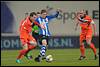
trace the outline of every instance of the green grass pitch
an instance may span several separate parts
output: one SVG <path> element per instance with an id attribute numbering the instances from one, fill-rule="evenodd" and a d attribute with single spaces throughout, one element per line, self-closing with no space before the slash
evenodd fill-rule
<path id="1" fill-rule="evenodd" d="M 99 58 L 96 60 L 94 60 L 94 55 L 91 49 L 87 48 L 89 49 L 86 49 L 85 53 L 86 55 L 86 59 L 80 61 L 79 59 L 78 61 L 78 59 L 80 55 L 80 50 L 78 49 L 69 49 L 65 48 L 67 49 L 48 49 L 47 51 L 47 55 L 49 55 L 49 54 L 53 56 L 54 61 L 53 61 L 49 63 L 44 60 L 42 62 L 38 62 L 40 63 L 34 61 L 34 58 L 38 55 L 39 51 L 40 50 L 36 49 L 32 50 L 33 60 L 27 60 L 25 57 L 21 59 L 23 61 L 21 62 L 23 63 L 19 64 L 15 62 L 17 56 L 19 52 L 19 50 L 1 50 L 1 66 L 99 66 Z M 98 48 L 97 51 L 99 50 Z"/>

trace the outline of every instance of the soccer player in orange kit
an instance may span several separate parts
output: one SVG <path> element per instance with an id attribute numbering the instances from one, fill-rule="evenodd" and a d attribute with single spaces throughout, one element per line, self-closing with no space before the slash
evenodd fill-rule
<path id="1" fill-rule="evenodd" d="M 21 63 L 21 60 L 20 60 L 22 56 L 26 56 L 26 55 L 28 52 L 36 47 L 37 43 L 35 39 L 31 34 L 32 30 L 32 25 L 33 23 L 41 27 L 40 24 L 38 24 L 35 20 L 37 17 L 35 12 L 30 13 L 30 16 L 26 17 L 26 19 L 22 20 L 20 24 L 20 30 L 19 28 L 20 34 L 20 41 L 21 39 L 23 49 L 21 50 L 20 51 L 20 52 L 16 60 L 17 63 Z M 29 59 L 31 59 L 31 55 L 30 57 L 26 57 Z"/>
<path id="2" fill-rule="evenodd" d="M 95 30 L 96 28 L 94 21 L 91 19 L 91 17 L 87 15 L 86 14 L 85 10 L 80 10 L 82 11 L 78 12 L 76 17 L 77 23 L 75 29 L 76 31 L 77 29 L 77 27 L 79 23 L 81 28 L 80 39 L 80 49 L 81 55 L 79 59 L 80 60 L 82 60 L 86 58 L 85 53 L 84 43 L 85 44 L 86 44 L 93 50 L 95 58 L 96 61 L 97 58 L 96 49 L 93 43 L 91 42 L 92 38 L 92 36 L 93 32 L 95 36 L 96 34 Z M 93 31 L 92 29 L 93 26 Z"/>

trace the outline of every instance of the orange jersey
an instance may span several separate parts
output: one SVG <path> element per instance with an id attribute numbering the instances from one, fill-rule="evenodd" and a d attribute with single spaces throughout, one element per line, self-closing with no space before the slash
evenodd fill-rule
<path id="1" fill-rule="evenodd" d="M 21 21 L 20 26 L 20 30 L 19 28 L 20 33 L 26 31 L 24 32 L 30 33 L 32 29 L 32 24 L 29 19 L 29 17 L 25 18 L 27 19 Z"/>
<path id="2" fill-rule="evenodd" d="M 21 19 L 19 30 L 20 33 L 21 29 L 22 23 L 26 20 L 24 19 L 22 21 Z"/>
<path id="3" fill-rule="evenodd" d="M 83 19 L 84 20 L 87 22 L 83 22 L 79 20 L 80 22 L 80 24 L 82 32 L 89 31 L 87 30 L 92 30 L 92 25 L 91 27 L 92 18 L 91 20 L 90 16 L 86 15 Z"/>
<path id="4" fill-rule="evenodd" d="M 26 43 L 27 43 L 32 40 L 33 41 L 37 41 L 35 39 L 30 33 L 32 30 L 32 24 L 33 22 L 30 21 L 28 16 L 27 18 L 22 20 L 20 23 L 20 29 L 19 27 L 20 35 L 20 39 L 23 45 Z M 41 25 L 37 22 L 34 22 L 34 25 L 35 24 L 39 26 Z"/>
<path id="5" fill-rule="evenodd" d="M 80 43 L 84 41 L 82 40 L 91 40 L 92 38 L 92 28 L 91 24 L 92 20 L 90 17 L 91 16 L 86 15 L 83 19 L 82 21 L 80 20 L 79 19 L 80 23 L 81 30 L 80 37 Z M 84 21 L 84 20 L 88 22 L 81 22 L 83 21 Z"/>
<path id="6" fill-rule="evenodd" d="M 32 30 L 32 21 L 31 23 L 28 16 L 25 20 L 24 18 L 20 23 L 20 26 L 19 31 L 21 32 L 26 31 L 24 32 L 30 33 Z M 34 24 L 38 25 L 39 26 L 41 25 L 39 23 L 35 21 Z"/>

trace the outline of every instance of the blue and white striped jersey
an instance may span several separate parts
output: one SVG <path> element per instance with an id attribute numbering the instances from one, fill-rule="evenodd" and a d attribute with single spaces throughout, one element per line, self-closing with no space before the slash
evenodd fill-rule
<path id="1" fill-rule="evenodd" d="M 46 18 L 44 18 L 40 17 L 35 20 L 40 24 L 44 23 L 44 25 L 46 29 L 39 28 L 39 34 L 47 36 L 50 36 L 51 35 L 49 31 L 48 24 L 51 19 L 56 18 L 59 14 L 59 12 L 58 12 L 54 15 L 46 16 Z"/>

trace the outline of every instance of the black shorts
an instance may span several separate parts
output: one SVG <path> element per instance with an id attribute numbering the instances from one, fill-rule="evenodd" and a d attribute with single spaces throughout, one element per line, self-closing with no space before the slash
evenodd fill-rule
<path id="1" fill-rule="evenodd" d="M 50 37 L 43 35 L 39 35 L 39 42 L 41 46 L 42 44 L 42 40 L 45 39 L 46 39 L 47 43 L 48 46 L 48 38 Z"/>
<path id="2" fill-rule="evenodd" d="M 39 33 L 36 33 L 32 32 L 32 36 L 36 39 L 36 42 L 39 38 Z"/>

